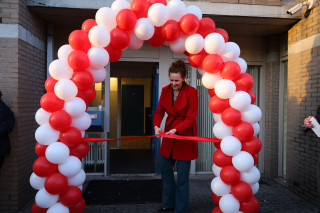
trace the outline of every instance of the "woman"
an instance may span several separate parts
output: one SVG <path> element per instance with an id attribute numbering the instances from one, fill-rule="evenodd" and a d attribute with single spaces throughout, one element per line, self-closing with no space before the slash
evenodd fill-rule
<path id="1" fill-rule="evenodd" d="M 181 59 L 171 64 L 169 71 L 170 84 L 164 87 L 161 94 L 157 109 L 154 116 L 154 129 L 156 135 L 163 131 L 160 127 L 165 111 L 168 115 L 165 123 L 165 127 L 164 131 L 168 134 L 176 134 L 186 136 L 197 136 L 196 121 L 198 106 L 198 93 L 196 89 L 186 84 L 185 79 L 187 70 L 185 64 Z M 198 146 L 196 141 L 175 140 L 173 139 L 163 138 L 160 151 L 160 171 L 163 185 L 162 200 L 162 207 L 158 212 L 169 212 L 175 210 L 176 213 L 189 213 L 189 173 L 191 161 L 198 157 Z M 175 163 L 177 164 L 177 184 L 175 181 L 173 172 L 173 168 Z"/>

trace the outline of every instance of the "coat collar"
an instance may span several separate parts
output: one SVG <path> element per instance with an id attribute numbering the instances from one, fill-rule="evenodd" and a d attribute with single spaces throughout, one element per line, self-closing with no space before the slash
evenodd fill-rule
<path id="1" fill-rule="evenodd" d="M 178 97 L 177 98 L 173 105 L 172 104 L 172 98 L 173 90 L 170 84 L 166 93 L 167 98 L 166 99 L 166 103 L 167 107 L 166 107 L 169 112 L 170 113 L 174 114 L 174 115 L 185 106 L 186 102 L 187 89 L 188 85 L 184 82 L 184 85 L 181 90 Z"/>

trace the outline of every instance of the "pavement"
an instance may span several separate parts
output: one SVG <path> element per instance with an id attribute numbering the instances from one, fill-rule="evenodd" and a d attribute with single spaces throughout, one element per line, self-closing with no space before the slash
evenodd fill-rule
<path id="1" fill-rule="evenodd" d="M 259 201 L 260 205 L 259 213 L 318 213 L 318 207 L 289 191 L 276 181 L 269 178 L 262 177 L 260 181 L 260 187 L 259 192 L 255 195 Z M 211 199 L 211 193 L 210 184 L 215 175 L 212 174 L 199 174 L 195 175 L 190 175 L 190 213 L 210 213 L 215 206 Z M 116 205 L 102 205 L 86 206 L 84 213 L 154 213 L 161 208 L 161 203 L 151 203 L 147 204 Z M 121 178 L 128 179 L 162 178 L 158 175 L 147 175 L 145 176 L 141 175 L 132 175 L 128 176 L 111 176 L 106 178 L 117 179 Z M 33 202 L 32 200 L 21 212 L 22 213 L 31 212 L 31 206 Z M 84 185 L 84 190 L 91 178 L 89 177 Z"/>

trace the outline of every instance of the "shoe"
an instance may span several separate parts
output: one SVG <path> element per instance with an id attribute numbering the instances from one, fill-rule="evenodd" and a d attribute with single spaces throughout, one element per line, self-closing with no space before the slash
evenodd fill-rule
<path id="1" fill-rule="evenodd" d="M 174 210 L 174 208 L 162 208 L 158 210 L 158 213 L 165 212 L 173 212 Z"/>

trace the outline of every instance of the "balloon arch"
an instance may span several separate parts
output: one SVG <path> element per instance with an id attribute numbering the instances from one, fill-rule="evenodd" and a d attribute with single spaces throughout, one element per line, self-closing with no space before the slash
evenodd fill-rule
<path id="1" fill-rule="evenodd" d="M 260 175 L 259 170 L 254 166 L 258 161 L 258 154 L 262 146 L 260 140 L 256 137 L 260 128 L 258 122 L 261 117 L 261 109 L 254 104 L 256 97 L 252 89 L 254 82 L 252 76 L 246 72 L 247 63 L 240 57 L 240 48 L 236 43 L 228 41 L 228 35 L 225 30 L 216 28 L 214 21 L 209 18 L 202 18 L 202 11 L 195 5 L 186 6 L 181 0 L 171 0 L 167 4 L 166 0 L 133 0 L 131 4 L 124 0 L 116 0 L 110 8 L 104 7 L 98 10 L 94 19 L 88 19 L 82 25 L 82 29 L 73 31 L 69 36 L 69 43 L 60 47 L 58 51 L 58 59 L 51 62 L 49 69 L 50 77 L 44 82 L 47 93 L 43 95 L 40 101 L 41 107 L 36 113 L 35 118 L 39 126 L 35 133 L 36 142 L 35 151 L 39 158 L 33 163 L 33 172 L 30 178 L 30 183 L 33 188 L 38 190 L 31 212 L 83 212 L 86 203 L 82 197 L 82 185 L 85 180 L 85 173 L 81 168 L 81 159 L 87 155 L 89 147 L 87 142 L 83 142 L 84 132 L 91 125 L 91 119 L 86 110 L 88 105 L 95 97 L 94 83 L 102 82 L 106 77 L 106 71 L 104 67 L 110 62 L 119 60 L 123 51 L 127 48 L 137 50 L 142 47 L 144 42 L 148 42 L 153 46 L 157 47 L 164 44 L 170 47 L 173 52 L 187 54 L 190 65 L 197 68 L 202 77 L 202 85 L 207 88 L 211 98 L 208 105 L 213 114 L 214 121 L 213 132 L 219 142 L 215 142 L 216 151 L 213 155 L 213 163 L 212 170 L 216 177 L 211 181 L 212 199 L 217 206 L 211 212 L 225 212 L 229 213 L 240 212 L 257 212 L 259 208 L 259 203 L 253 195 L 258 192 Z"/>

